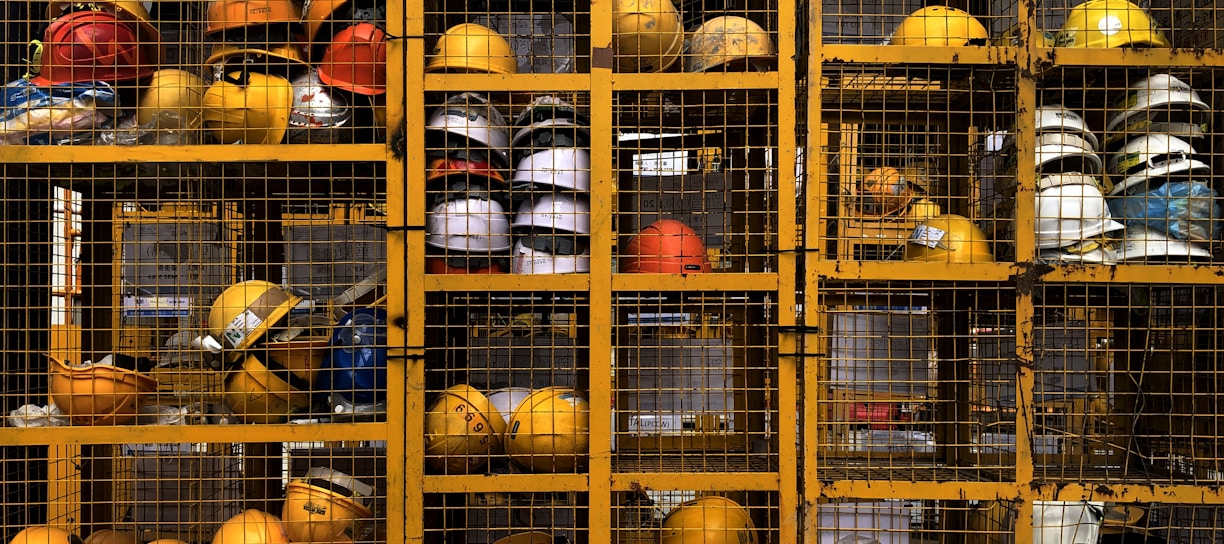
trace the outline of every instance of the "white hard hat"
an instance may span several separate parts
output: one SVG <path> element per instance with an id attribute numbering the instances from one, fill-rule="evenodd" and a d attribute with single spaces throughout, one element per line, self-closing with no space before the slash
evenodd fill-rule
<path id="1" fill-rule="evenodd" d="M 1210 165 L 1190 157 L 1197 153 L 1190 144 L 1182 139 L 1165 134 L 1147 134 L 1130 141 L 1118 152 L 1110 156 L 1106 166 L 1107 171 L 1112 177 L 1124 179 L 1122 183 L 1115 183 L 1110 195 L 1118 195 L 1129 190 L 1144 190 L 1150 178 L 1159 178 L 1184 172 L 1192 174 L 1210 174 Z"/>
<path id="2" fill-rule="evenodd" d="M 1116 112 L 1110 119 L 1106 127 L 1107 132 L 1125 132 L 1128 126 L 1143 120 L 1182 123 L 1196 125 L 1206 121 L 1209 115 L 1210 106 L 1188 85 L 1179 79 L 1169 74 L 1157 74 L 1131 85 L 1127 94 L 1119 98 L 1110 109 Z"/>
<path id="3" fill-rule="evenodd" d="M 1171 257 L 1180 257 L 1184 260 L 1196 260 L 1200 259 L 1209 260 L 1212 256 L 1209 250 L 1198 243 L 1178 240 L 1159 230 L 1140 226 L 1132 226 L 1127 228 L 1126 232 L 1118 251 L 1118 258 L 1122 261 L 1131 262 L 1152 260 L 1153 261 L 1169 261 Z"/>
<path id="4" fill-rule="evenodd" d="M 502 205 L 496 201 L 476 198 L 449 200 L 438 204 L 427 214 L 426 243 L 436 247 L 460 251 L 503 251 L 511 248 L 510 223 Z"/>
<path id="5" fill-rule="evenodd" d="M 1072 246 L 1079 242 L 1110 232 L 1120 230 L 1125 227 L 1111 218 L 1109 209 L 1099 188 L 1095 183 L 1068 182 L 1051 179 L 1057 176 L 1048 176 L 1039 181 L 1039 192 L 1036 197 L 1036 247 L 1042 249 Z M 1066 176 L 1082 180 L 1090 176 Z"/>
<path id="6" fill-rule="evenodd" d="M 446 132 L 466 137 L 487 147 L 499 154 L 508 162 L 508 148 L 510 143 L 509 128 L 503 116 L 484 96 L 474 93 L 463 93 L 449 98 L 444 105 L 435 109 L 426 122 L 426 138 L 442 138 Z"/>
<path id="7" fill-rule="evenodd" d="M 569 119 L 551 119 L 531 124 L 516 131 L 511 144 L 514 161 L 520 160 L 525 156 L 550 148 L 563 148 L 567 147 L 590 148 L 590 131 L 588 126 L 580 125 Z"/>
<path id="8" fill-rule="evenodd" d="M 590 234 L 590 208 L 585 197 L 562 194 L 546 194 L 529 201 L 525 201 L 520 207 L 511 226 L 516 228 L 533 227 L 582 234 Z"/>
<path id="9" fill-rule="evenodd" d="M 552 119 L 566 119 L 583 126 L 589 126 L 589 118 L 583 114 L 572 104 L 558 97 L 551 95 L 538 96 L 522 111 L 515 117 L 514 126 L 516 131 L 533 124 Z"/>
<path id="10" fill-rule="evenodd" d="M 529 235 L 517 239 L 511 253 L 512 273 L 523 274 L 552 274 L 585 273 L 590 272 L 590 255 L 589 244 L 572 236 L 538 235 Z"/>
<path id="11" fill-rule="evenodd" d="M 551 148 L 527 156 L 520 160 L 512 178 L 512 182 L 548 185 L 585 192 L 590 190 L 590 156 L 588 150 L 575 148 Z"/>

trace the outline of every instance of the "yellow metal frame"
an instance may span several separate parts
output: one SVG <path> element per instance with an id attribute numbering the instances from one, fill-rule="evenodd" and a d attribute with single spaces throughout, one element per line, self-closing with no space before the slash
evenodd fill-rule
<path id="1" fill-rule="evenodd" d="M 1036 406 L 1022 401 L 1016 413 L 1015 482 L 824 480 L 816 451 L 828 415 L 814 400 L 826 395 L 821 330 L 828 322 L 819 310 L 822 286 L 837 280 L 965 280 L 1003 284 L 1021 276 L 1054 283 L 1162 282 L 1218 286 L 1217 268 L 1179 266 L 1055 267 L 1033 273 L 1025 263 L 1033 262 L 1033 124 L 1030 116 L 1018 115 L 1017 263 L 963 264 L 850 262 L 844 253 L 827 255 L 826 222 L 837 215 L 828 208 L 829 136 L 823 126 L 821 90 L 826 63 L 983 65 L 1012 64 L 1018 67 L 1018 111 L 1033 111 L 1037 104 L 1036 78 L 1049 66 L 1224 66 L 1224 51 L 1049 49 L 1025 39 L 1025 47 L 905 48 L 821 44 L 822 3 L 777 0 L 780 69 L 763 74 L 618 74 L 598 59 L 611 59 L 612 1 L 590 1 L 592 64 L 589 73 L 548 75 L 424 74 L 426 24 L 422 2 L 388 1 L 388 76 L 388 119 L 403 120 L 411 147 L 401 163 L 382 145 L 294 145 L 90 147 L 0 147 L 0 163 L 51 163 L 372 161 L 386 163 L 387 205 L 389 352 L 388 398 L 393 400 L 385 422 L 260 426 L 260 440 L 289 442 L 382 440 L 387 443 L 387 542 L 423 542 L 426 493 L 586 492 L 590 542 L 614 542 L 613 493 L 642 489 L 766 491 L 776 493 L 780 541 L 819 542 L 815 504 L 839 499 L 1018 500 L 1014 542 L 1032 541 L 1032 503 L 1036 500 L 1100 500 L 1224 505 L 1224 488 L 1176 484 L 1050 483 L 1037 480 L 1031 442 Z M 424 97 L 427 92 L 494 88 L 505 91 L 572 90 L 589 94 L 592 127 L 615 127 L 613 103 L 617 91 L 658 90 L 661 86 L 670 91 L 765 89 L 777 92 L 778 137 L 774 167 L 778 189 L 777 268 L 764 273 L 630 278 L 613 274 L 613 216 L 617 200 L 612 130 L 591 131 L 592 239 L 591 273 L 563 277 L 501 276 L 469 277 L 426 276 L 424 272 Z M 616 293 L 644 291 L 768 291 L 776 297 L 778 337 L 778 464 L 773 471 L 734 473 L 618 473 L 611 450 L 595 447 L 586 474 L 433 476 L 424 474 L 423 419 L 427 404 L 424 385 L 425 323 L 422 309 L 426 293 L 475 290 L 524 291 L 564 290 L 590 292 L 590 444 L 609 444 L 612 437 L 614 311 Z M 0 428 L 0 445 L 51 445 L 55 486 L 52 518 L 69 519 L 81 483 L 68 467 L 84 446 L 131 442 L 241 442 L 250 439 L 245 426 L 129 427 L 125 428 L 74 428 L 70 434 L 54 428 Z M 1033 390 L 1033 341 L 1023 325 L 1016 332 L 1019 390 Z M 1035 311 L 1032 293 L 1016 291 L 1015 322 L 1032 323 Z M 1037 18 L 1035 2 L 1018 2 L 1022 37 L 1035 33 Z M 80 341 L 63 332 L 57 351 L 79 350 Z M 807 42 L 798 43 L 797 16 L 805 6 Z M 793 130 L 801 120 L 809 131 L 803 136 Z M 796 116 L 799 103 L 806 104 L 805 119 Z"/>

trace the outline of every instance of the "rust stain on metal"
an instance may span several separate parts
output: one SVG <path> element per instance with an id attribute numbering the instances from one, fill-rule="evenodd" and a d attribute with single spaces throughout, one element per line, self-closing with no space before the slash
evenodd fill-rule
<path id="1" fill-rule="evenodd" d="M 1044 263 L 1026 262 L 1021 263 L 1016 263 L 1016 268 L 1021 269 L 1020 273 L 1011 275 L 1009 279 L 1014 283 L 1017 294 L 1024 296 L 1028 296 L 1032 294 L 1036 284 L 1040 282 L 1042 276 L 1054 270 L 1053 266 Z"/>

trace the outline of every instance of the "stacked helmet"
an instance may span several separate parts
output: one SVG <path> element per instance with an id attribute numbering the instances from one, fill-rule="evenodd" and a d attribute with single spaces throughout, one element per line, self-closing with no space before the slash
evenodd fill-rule
<path id="1" fill-rule="evenodd" d="M 1060 105 L 1048 105 L 1038 108 L 1035 121 L 1036 168 L 1038 173 L 1062 173 L 1077 172 L 1089 174 L 1100 174 L 1102 170 L 1102 162 L 1097 152 L 1099 143 L 1097 138 L 1087 126 L 1082 117 Z M 1003 141 L 1003 149 L 1015 151 L 1015 138 L 1013 134 Z"/>
<path id="2" fill-rule="evenodd" d="M 286 421 L 291 415 L 309 410 L 311 403 L 311 382 L 287 368 L 274 359 L 251 352 L 247 352 L 238 368 L 230 372 L 224 384 L 224 395 L 227 403 L 238 418 L 247 423 L 277 423 Z"/>
<path id="3" fill-rule="evenodd" d="M 358 94 L 370 96 L 384 94 L 386 90 L 386 59 L 387 51 L 385 31 L 376 24 L 368 22 L 362 22 L 343 28 L 333 36 L 331 42 L 324 51 L 318 63 L 319 77 L 326 84 Z"/>
<path id="4" fill-rule="evenodd" d="M 1106 127 L 1107 132 L 1135 133 L 1142 126 L 1158 123 L 1170 128 L 1181 126 L 1179 133 L 1186 133 L 1203 124 L 1209 117 L 1210 106 L 1188 85 L 1179 79 L 1169 74 L 1157 74 L 1144 79 L 1130 86 L 1127 94 L 1119 98 L 1111 108 L 1114 112 Z"/>
<path id="5" fill-rule="evenodd" d="M 1121 179 L 1122 183 L 1115 183 L 1110 195 L 1117 195 L 1127 192 L 1142 191 L 1157 184 L 1153 180 L 1164 180 L 1176 174 L 1183 174 L 1188 177 L 1194 175 L 1205 175 L 1210 173 L 1209 165 L 1192 157 L 1196 153 L 1191 144 L 1180 138 L 1160 133 L 1153 133 L 1140 136 L 1131 140 L 1116 153 L 1110 156 L 1106 169 L 1108 173 L 1116 179 Z"/>
<path id="6" fill-rule="evenodd" d="M 144 42 L 139 39 L 138 32 L 129 22 L 121 21 L 115 13 L 88 10 L 69 13 L 51 22 L 44 32 L 42 43 L 41 66 L 40 73 L 30 79 L 35 85 L 46 85 L 100 81 L 111 83 L 141 79 L 152 75 L 161 60 L 161 42 Z"/>
<path id="7" fill-rule="evenodd" d="M 710 272 L 712 268 L 706 256 L 705 246 L 700 236 L 692 229 L 680 221 L 668 219 L 661 219 L 644 228 L 626 244 L 620 258 L 619 271 L 625 273 L 663 273 L 682 274 Z"/>
<path id="8" fill-rule="evenodd" d="M 463 255 L 426 255 L 426 273 L 431 274 L 465 274 L 469 275 L 498 274 L 503 274 L 507 272 L 503 258 L 499 256 Z"/>
<path id="9" fill-rule="evenodd" d="M 705 22 L 688 35 L 688 55 L 685 60 L 685 72 L 703 72 L 715 70 L 731 70 L 770 71 L 776 62 L 777 51 L 773 41 L 766 30 L 755 22 L 744 17 L 736 16 L 720 16 Z"/>
<path id="10" fill-rule="evenodd" d="M 675 64 L 681 54 L 684 38 L 679 12 L 671 0 L 616 0 L 614 4 L 613 35 L 613 44 L 617 60 L 617 71 L 650 73 L 665 71 Z"/>
<path id="11" fill-rule="evenodd" d="M 1055 38 L 1055 46 L 1061 47 L 1111 48 L 1124 47 L 1146 48 L 1150 47 L 1169 48 L 1171 44 L 1156 27 L 1153 19 L 1141 8 L 1127 0 L 1089 0 L 1070 9 L 1060 31 Z"/>
<path id="12" fill-rule="evenodd" d="M 1036 197 L 1036 218 L 1035 225 L 1036 247 L 1040 249 L 1067 247 L 1124 228 L 1122 224 L 1113 220 L 1096 180 L 1090 176 L 1074 174 L 1055 174 L 1041 178 L 1038 182 L 1039 191 Z"/>
<path id="13" fill-rule="evenodd" d="M 888 41 L 889 45 L 916 46 L 951 46 L 986 45 L 989 35 L 986 29 L 975 17 L 960 9 L 943 6 L 927 6 L 911 13 L 893 32 Z"/>
<path id="14" fill-rule="evenodd" d="M 301 46 L 292 43 L 270 44 L 255 46 L 251 46 L 244 44 L 225 42 L 217 42 L 204 63 L 211 65 L 219 66 L 223 69 L 232 65 L 240 65 L 247 69 L 255 71 L 266 72 L 268 67 L 279 66 L 305 68 L 309 66 Z"/>
<path id="15" fill-rule="evenodd" d="M 755 544 L 757 540 L 756 529 L 746 509 L 735 501 L 719 496 L 704 496 L 680 504 L 667 515 L 662 525 L 661 544 L 681 544 L 690 543 L 713 544 Z"/>
<path id="16" fill-rule="evenodd" d="M 903 257 L 905 261 L 928 262 L 978 263 L 995 262 L 985 234 L 967 218 L 956 214 L 944 214 L 922 222 L 912 231 L 906 243 Z"/>
<path id="17" fill-rule="evenodd" d="M 426 121 L 426 151 L 444 150 L 449 148 L 447 137 L 457 137 L 461 139 L 458 143 L 458 149 L 482 148 L 488 150 L 491 157 L 504 169 L 510 168 L 508 150 L 510 143 L 510 133 L 505 119 L 501 114 L 484 96 L 474 93 L 462 93 L 448 98 L 446 103 L 434 110 Z"/>
<path id="18" fill-rule="evenodd" d="M 212 544 L 286 544 L 290 542 L 282 521 L 276 516 L 256 509 L 248 509 L 232 517 L 222 524 L 213 537 Z"/>
<path id="19" fill-rule="evenodd" d="M 522 204 L 512 223 L 512 228 L 520 229 L 524 233 L 515 243 L 512 253 L 512 272 L 531 274 L 590 272 L 589 236 L 590 232 L 590 209 L 585 197 L 578 197 L 565 194 L 546 194 Z"/>
<path id="20" fill-rule="evenodd" d="M 291 82 L 293 93 L 286 138 L 289 143 L 349 143 L 354 138 L 351 123 L 353 111 L 344 95 L 333 91 L 323 85 L 316 70 L 312 70 L 294 78 Z"/>
<path id="21" fill-rule="evenodd" d="M 288 122 L 293 100 L 293 88 L 287 78 L 242 70 L 226 73 L 222 80 L 213 83 L 203 96 L 203 110 L 204 126 L 222 143 L 276 144 L 281 142 L 288 128 Z"/>
<path id="22" fill-rule="evenodd" d="M 386 313 L 383 309 L 361 308 L 346 315 L 337 323 L 330 342 L 331 346 L 323 364 L 324 370 L 320 373 L 319 390 L 329 390 L 354 404 L 371 404 L 384 402 L 387 386 Z"/>
<path id="23" fill-rule="evenodd" d="M 468 252 L 501 252 L 511 248 L 511 225 L 504 206 L 495 199 L 471 198 L 448 200 L 437 205 L 428 212 L 426 224 L 426 243 L 437 248 Z"/>
<path id="24" fill-rule="evenodd" d="M 1209 261 L 1212 257 L 1211 252 L 1199 242 L 1190 242 L 1176 239 L 1162 231 L 1144 226 L 1131 226 L 1127 228 L 1118 250 L 1118 260 L 1129 262 Z"/>
<path id="25" fill-rule="evenodd" d="M 1038 253 L 1038 259 L 1044 262 L 1051 263 L 1055 262 L 1081 264 L 1099 264 L 1110 265 L 1117 264 L 1118 260 L 1114 244 L 1102 237 L 1096 239 L 1084 240 L 1065 247 L 1041 249 Z"/>
<path id="26" fill-rule="evenodd" d="M 290 0 L 215 0 L 209 4 L 206 16 L 208 21 L 205 32 L 208 37 L 217 38 L 229 31 L 247 28 L 267 27 L 274 25 L 282 25 L 286 27 L 297 24 L 303 15 L 298 4 Z M 245 41 L 244 37 L 239 37 L 238 41 Z"/>
<path id="27" fill-rule="evenodd" d="M 76 2 L 69 0 L 53 0 L 48 4 L 47 13 L 47 18 L 53 20 L 73 11 L 107 11 L 115 14 L 122 20 L 132 20 L 137 23 L 141 41 L 158 43 L 161 38 L 160 33 L 151 21 L 151 17 L 143 2 L 135 0 L 95 0 L 91 2 Z"/>
<path id="28" fill-rule="evenodd" d="M 514 462 L 535 472 L 571 472 L 585 464 L 589 446 L 589 403 L 574 390 L 561 387 L 549 387 L 536 391 L 521 402 L 515 410 L 505 432 L 504 445 L 505 451 Z"/>
<path id="29" fill-rule="evenodd" d="M 584 149 L 569 147 L 549 148 L 526 156 L 519 160 L 515 169 L 512 181 L 518 183 L 526 183 L 550 186 L 584 192 L 590 191 L 590 153 Z"/>
<path id="30" fill-rule="evenodd" d="M 213 303 L 209 316 L 210 334 L 221 342 L 224 348 L 240 351 L 248 349 L 264 338 L 271 327 L 278 325 L 301 300 L 275 284 L 261 280 L 249 280 L 232 285 L 224 290 Z"/>
<path id="31" fill-rule="evenodd" d="M 312 467 L 303 478 L 289 482 L 286 486 L 281 518 L 288 537 L 293 542 L 325 543 L 330 542 L 350 542 L 362 536 L 362 522 L 373 517 L 371 509 L 375 489 L 368 484 L 341 472 L 325 467 Z"/>
<path id="32" fill-rule="evenodd" d="M 139 544 L 139 539 L 135 532 L 117 531 L 109 529 L 94 530 L 84 540 L 84 544 Z"/>
<path id="33" fill-rule="evenodd" d="M 156 119 L 164 125 L 174 121 L 179 128 L 199 127 L 202 122 L 202 99 L 207 84 L 203 78 L 187 71 L 176 69 L 162 69 L 154 72 L 151 80 L 139 97 L 137 112 L 137 123 L 142 126 L 148 125 Z"/>
<path id="34" fill-rule="evenodd" d="M 582 113 L 577 107 L 565 100 L 553 95 L 543 95 L 536 98 L 515 117 L 514 124 L 516 133 L 523 128 L 538 123 L 558 119 L 571 121 L 577 125 L 586 127 L 590 124 L 588 116 Z"/>
<path id="35" fill-rule="evenodd" d="M 18 532 L 8 544 L 81 544 L 81 539 L 74 534 L 60 528 L 47 525 L 35 525 L 26 528 Z"/>
<path id="36" fill-rule="evenodd" d="M 509 42 L 502 36 L 490 28 L 472 23 L 465 23 L 448 28 L 435 44 L 424 72 L 477 73 L 514 74 L 518 72 L 518 60 Z"/>
<path id="37" fill-rule="evenodd" d="M 552 149 L 561 148 L 590 148 L 589 118 L 571 104 L 554 96 L 547 95 L 537 98 L 516 117 L 514 124 L 514 136 L 512 140 L 513 158 L 516 163 L 522 162 L 527 156 Z"/>
<path id="38" fill-rule="evenodd" d="M 507 422 L 496 414 L 488 398 L 474 388 L 461 384 L 446 389 L 431 406 L 425 416 L 425 461 L 431 468 L 449 474 L 466 474 L 479 468 L 487 462 L 490 455 L 502 451 L 499 442 Z"/>
<path id="39" fill-rule="evenodd" d="M 130 423 L 137 417 L 140 399 L 158 388 L 157 381 L 138 372 L 103 363 L 74 365 L 53 357 L 48 357 L 50 361 L 50 400 L 76 425 L 109 425 Z"/>

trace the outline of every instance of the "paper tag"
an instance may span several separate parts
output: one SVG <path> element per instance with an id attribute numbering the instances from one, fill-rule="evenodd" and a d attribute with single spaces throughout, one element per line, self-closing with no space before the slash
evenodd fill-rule
<path id="1" fill-rule="evenodd" d="M 918 244 L 933 248 L 938 247 L 939 243 L 947 233 L 944 230 L 926 225 L 920 225 L 912 232 L 909 241 Z"/>
<path id="2" fill-rule="evenodd" d="M 252 331 L 259 327 L 264 321 L 249 309 L 246 309 L 232 320 L 226 327 L 223 335 L 225 340 L 233 347 L 238 347 L 248 335 Z"/>

